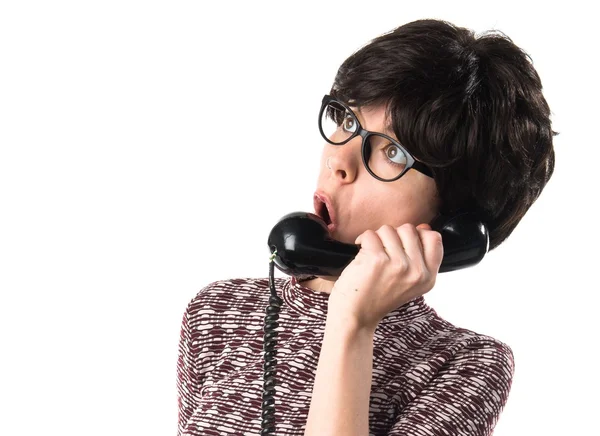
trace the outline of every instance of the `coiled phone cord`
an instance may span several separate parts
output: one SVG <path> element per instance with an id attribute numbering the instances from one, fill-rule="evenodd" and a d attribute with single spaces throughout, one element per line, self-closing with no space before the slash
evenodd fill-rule
<path id="1" fill-rule="evenodd" d="M 275 330 L 278 326 L 279 311 L 283 300 L 277 296 L 275 287 L 274 276 L 274 264 L 273 260 L 277 252 L 276 248 L 270 257 L 269 272 L 269 283 L 271 292 L 265 318 L 264 331 L 264 377 L 262 401 L 262 412 L 261 435 L 273 435 L 275 430 L 275 402 L 274 397 L 275 393 L 276 357 L 276 341 L 278 334 Z"/>

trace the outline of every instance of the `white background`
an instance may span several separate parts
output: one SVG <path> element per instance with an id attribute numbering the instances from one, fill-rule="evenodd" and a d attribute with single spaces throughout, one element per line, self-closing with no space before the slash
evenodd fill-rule
<path id="1" fill-rule="evenodd" d="M 426 299 L 448 322 L 493 336 L 513 347 L 517 367 L 509 399 L 495 430 L 495 436 L 587 434 L 597 432 L 598 353 L 597 292 L 598 230 L 596 217 L 599 173 L 597 37 L 591 11 L 573 0 L 557 6 L 524 2 L 320 2 L 314 6 L 297 2 L 267 2 L 117 1 L 1 2 L 0 11 L 0 435 L 174 435 L 176 431 L 176 361 L 181 319 L 186 305 L 202 287 L 217 279 L 268 276 L 268 232 L 279 218 L 290 211 L 311 210 L 322 143 L 316 124 L 318 107 L 343 60 L 374 37 L 418 18 L 440 18 L 479 32 L 498 28 L 530 54 L 542 79 L 555 130 L 556 171 L 548 186 L 509 239 L 475 268 L 440 276 Z"/>

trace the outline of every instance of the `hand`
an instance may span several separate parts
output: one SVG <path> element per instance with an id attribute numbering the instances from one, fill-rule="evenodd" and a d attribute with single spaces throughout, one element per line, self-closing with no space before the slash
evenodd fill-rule
<path id="1" fill-rule="evenodd" d="M 380 320 L 393 310 L 426 293 L 433 288 L 443 257 L 443 248 L 441 234 L 432 230 L 428 224 L 422 224 L 416 227 L 408 223 L 396 228 L 385 224 L 376 231 L 368 230 L 357 237 L 354 244 L 362 244 L 359 252 L 353 261 L 345 268 L 333 287 L 329 298 L 328 317 L 337 317 L 344 322 L 354 322 L 356 327 L 375 330 Z"/>

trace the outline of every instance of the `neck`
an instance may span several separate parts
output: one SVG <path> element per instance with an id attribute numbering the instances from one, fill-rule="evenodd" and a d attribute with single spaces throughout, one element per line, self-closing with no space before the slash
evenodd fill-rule
<path id="1" fill-rule="evenodd" d="M 336 277 L 331 277 L 326 276 L 322 277 L 316 277 L 312 279 L 301 282 L 302 286 L 307 287 L 315 291 L 331 294 L 334 285 L 338 278 Z"/>

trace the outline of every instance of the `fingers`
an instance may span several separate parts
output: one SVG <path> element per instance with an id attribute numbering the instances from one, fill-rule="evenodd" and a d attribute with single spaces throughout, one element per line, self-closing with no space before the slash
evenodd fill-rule
<path id="1" fill-rule="evenodd" d="M 397 232 L 401 239 L 407 256 L 411 262 L 416 263 L 417 268 L 424 268 L 425 264 L 423 260 L 424 252 L 419 231 L 411 224 L 405 224 L 397 228 Z"/>
<path id="2" fill-rule="evenodd" d="M 360 244 L 362 250 L 374 252 L 381 256 L 393 261 L 398 264 L 402 264 L 408 266 L 408 259 L 403 242 L 399 234 L 395 228 L 389 225 L 383 225 L 376 231 L 368 230 L 361 234 L 355 241 L 356 244 Z M 420 240 L 415 229 L 413 239 Z"/>
<path id="3" fill-rule="evenodd" d="M 385 253 L 383 242 L 375 231 L 369 229 L 364 232 L 355 239 L 355 244 L 361 244 L 361 250 L 377 252 Z"/>
<path id="4" fill-rule="evenodd" d="M 356 238 L 355 243 L 359 245 L 366 250 L 379 253 L 380 255 L 385 256 L 400 266 L 408 267 L 412 265 L 414 269 L 421 271 L 438 272 L 443 256 L 443 248 L 440 233 L 431 230 L 430 224 L 421 224 L 416 227 L 409 222 L 397 228 L 387 225 L 383 225 L 376 231 L 368 230 Z"/>
<path id="5" fill-rule="evenodd" d="M 431 226 L 424 224 L 415 227 L 409 224 L 398 227 L 398 232 L 402 240 L 405 250 L 410 261 L 415 280 L 420 281 L 425 281 L 434 280 L 439 270 L 443 257 L 443 247 L 441 235 L 439 232 L 431 230 Z"/>
<path id="6" fill-rule="evenodd" d="M 444 251 L 441 234 L 436 231 L 432 231 L 429 225 L 429 229 L 419 228 L 417 229 L 420 237 L 423 249 L 423 255 L 426 267 L 431 272 L 437 273 L 443 259 Z"/>
<path id="7" fill-rule="evenodd" d="M 388 225 L 384 225 L 377 230 L 377 233 L 381 240 L 383 248 L 387 253 L 388 257 L 393 261 L 400 262 L 408 264 L 407 254 L 405 245 L 405 241 L 401 238 L 396 229 Z"/>
<path id="8" fill-rule="evenodd" d="M 376 231 L 368 230 L 361 234 L 354 242 L 361 245 L 361 250 L 372 252 L 381 258 L 388 261 L 390 260 L 407 265 L 408 262 L 401 239 L 395 229 L 388 225 L 384 225 Z"/>

